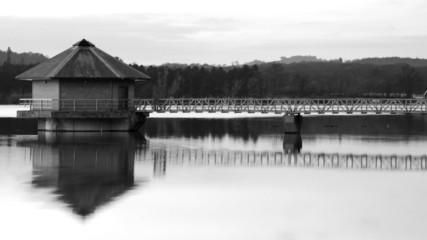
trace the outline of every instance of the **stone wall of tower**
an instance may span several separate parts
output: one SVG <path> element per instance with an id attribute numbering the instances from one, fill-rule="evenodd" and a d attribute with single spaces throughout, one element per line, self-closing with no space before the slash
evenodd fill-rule
<path id="1" fill-rule="evenodd" d="M 40 80 L 39 80 L 32 81 L 32 98 L 35 99 L 59 99 L 60 85 L 58 80 L 50 80 L 46 81 Z"/>

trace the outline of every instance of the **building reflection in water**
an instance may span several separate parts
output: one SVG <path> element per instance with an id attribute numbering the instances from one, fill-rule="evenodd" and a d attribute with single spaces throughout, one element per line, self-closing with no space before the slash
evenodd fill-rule
<path id="1" fill-rule="evenodd" d="M 40 132 L 38 136 L 38 142 L 26 143 L 30 145 L 32 153 L 33 173 L 32 185 L 37 188 L 55 188 L 54 192 L 60 200 L 64 202 L 71 208 L 74 213 L 84 217 L 89 215 L 95 212 L 97 208 L 122 195 L 136 186 L 134 179 L 134 160 L 136 143 L 144 140 L 127 133 L 58 133 Z"/>
<path id="2" fill-rule="evenodd" d="M 300 133 L 295 133 L 293 134 L 284 134 L 283 141 L 283 149 L 285 153 L 300 153 L 302 148 L 302 138 Z"/>
<path id="3" fill-rule="evenodd" d="M 311 167 L 319 168 L 427 171 L 427 156 L 396 155 L 382 154 L 342 154 L 331 152 L 314 152 L 302 151 L 303 144 L 301 134 L 288 134 L 284 135 L 278 121 L 262 119 L 256 120 L 202 120 L 198 121 L 188 120 L 161 120 L 148 122 L 144 134 L 153 141 L 146 145 L 144 138 L 126 133 L 39 133 L 37 141 L 20 143 L 31 148 L 33 168 L 33 176 L 32 185 L 37 188 L 52 188 L 60 200 L 64 202 L 78 215 L 86 216 L 95 212 L 97 208 L 122 195 L 136 186 L 134 175 L 134 160 L 152 162 L 154 176 L 163 176 L 176 165 L 217 166 L 232 166 L 236 167 L 259 166 Z M 261 150 L 243 149 L 229 145 L 220 147 L 203 145 L 223 141 L 223 139 L 232 139 L 235 143 L 243 145 L 251 143 L 269 146 L 274 142 L 280 142 L 275 148 L 265 148 Z M 347 133 L 347 128 L 341 127 L 343 132 Z M 348 126 L 342 122 L 340 126 Z M 322 131 L 327 131 L 317 126 Z M 198 143 L 198 147 L 192 143 Z"/>

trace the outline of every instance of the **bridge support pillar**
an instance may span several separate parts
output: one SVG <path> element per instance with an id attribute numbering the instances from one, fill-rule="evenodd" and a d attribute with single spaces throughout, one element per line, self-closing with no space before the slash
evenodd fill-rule
<path id="1" fill-rule="evenodd" d="M 285 133 L 297 133 L 299 134 L 301 129 L 302 123 L 302 116 L 299 114 L 295 115 L 285 115 L 283 118 Z"/>

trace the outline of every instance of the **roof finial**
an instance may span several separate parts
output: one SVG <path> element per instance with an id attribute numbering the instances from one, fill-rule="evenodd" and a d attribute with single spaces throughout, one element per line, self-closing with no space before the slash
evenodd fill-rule
<path id="1" fill-rule="evenodd" d="M 73 46 L 86 47 L 95 47 L 95 45 L 85 39 L 82 39 L 82 40 L 74 44 Z"/>

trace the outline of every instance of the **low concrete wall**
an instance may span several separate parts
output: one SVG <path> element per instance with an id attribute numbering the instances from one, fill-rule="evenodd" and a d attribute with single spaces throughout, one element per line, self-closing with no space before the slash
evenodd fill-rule
<path id="1" fill-rule="evenodd" d="M 50 118 L 46 119 L 38 119 L 38 131 L 55 131 L 78 132 L 92 132 L 115 131 L 129 131 L 129 119 L 57 119 Z"/>
<path id="2" fill-rule="evenodd" d="M 17 111 L 17 118 L 59 118 L 64 119 L 62 118 L 74 119 L 101 118 L 122 119 L 131 117 L 133 114 L 133 112 L 127 110 L 119 111 L 38 111 Z"/>
<path id="3" fill-rule="evenodd" d="M 145 120 L 148 115 L 144 114 L 133 114 L 126 118 L 46 118 L 38 119 L 38 131 L 52 131 L 75 132 L 102 132 L 119 131 L 123 132 L 132 131 L 136 131 L 144 124 Z"/>
<path id="4" fill-rule="evenodd" d="M 17 118 L 32 119 L 47 118 L 51 118 L 52 116 L 52 111 L 17 111 Z"/>

